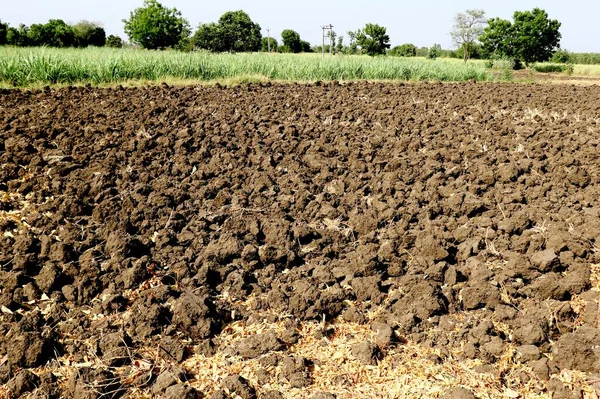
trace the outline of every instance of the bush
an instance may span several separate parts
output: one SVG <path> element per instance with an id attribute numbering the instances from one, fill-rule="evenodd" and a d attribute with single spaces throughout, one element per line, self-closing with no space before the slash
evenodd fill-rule
<path id="1" fill-rule="evenodd" d="M 561 73 L 566 71 L 567 69 L 566 65 L 554 64 L 535 64 L 533 69 L 537 72 L 544 73 Z"/>
<path id="2" fill-rule="evenodd" d="M 79 47 L 83 47 L 92 46 L 101 47 L 105 45 L 106 41 L 106 37 L 105 30 L 99 25 L 93 22 L 82 20 L 72 27 L 75 35 L 75 46 Z"/>
<path id="3" fill-rule="evenodd" d="M 0 45 L 3 45 L 7 43 L 7 38 L 8 24 L 2 23 L 0 20 Z"/>
<path id="4" fill-rule="evenodd" d="M 417 54 L 417 49 L 415 45 L 409 43 L 398 46 L 396 46 L 390 50 L 389 51 L 389 55 L 393 56 L 406 57 L 415 57 Z"/>
<path id="5" fill-rule="evenodd" d="M 566 64 L 571 62 L 571 55 L 567 50 L 561 49 L 557 51 L 556 51 L 553 56 L 551 60 L 553 63 L 557 63 Z"/>
<path id="6" fill-rule="evenodd" d="M 436 59 L 441 55 L 442 51 L 441 45 L 437 44 L 435 44 L 428 50 L 427 57 L 429 59 L 434 60 Z"/>
<path id="7" fill-rule="evenodd" d="M 74 28 L 63 21 L 59 19 L 53 19 L 44 24 L 35 24 L 31 25 L 27 33 L 29 41 L 29 45 L 38 46 L 63 47 L 73 47 L 76 43 L 76 38 Z"/>
<path id="8" fill-rule="evenodd" d="M 113 35 L 109 35 L 106 40 L 106 44 L 104 44 L 108 47 L 117 48 L 122 48 L 123 44 L 122 39 L 118 36 Z"/>
<path id="9" fill-rule="evenodd" d="M 574 65 L 572 63 L 568 63 L 567 65 L 566 63 L 566 71 L 565 69 L 566 74 L 571 75 L 574 73 Z"/>

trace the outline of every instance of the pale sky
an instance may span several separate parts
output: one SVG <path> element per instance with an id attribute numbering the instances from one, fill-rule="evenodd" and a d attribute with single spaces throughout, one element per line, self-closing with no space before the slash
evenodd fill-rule
<path id="1" fill-rule="evenodd" d="M 506 0 L 493 2 L 478 0 L 435 1 L 431 0 L 399 0 L 395 1 L 373 0 L 367 1 L 345 0 L 306 0 L 293 2 L 261 0 L 248 1 L 234 0 L 206 1 L 194 0 L 162 0 L 162 5 L 178 8 L 194 29 L 201 23 L 217 21 L 224 12 L 243 9 L 263 28 L 263 36 L 267 35 L 266 28 L 271 28 L 271 35 L 281 42 L 280 34 L 283 29 L 293 29 L 313 45 L 321 43 L 321 25 L 332 24 L 338 35 L 343 35 L 347 44 L 347 31 L 362 28 L 367 22 L 376 23 L 386 27 L 393 46 L 405 43 L 412 43 L 419 47 L 440 43 L 443 48 L 452 48 L 452 42 L 449 35 L 455 14 L 469 9 L 480 8 L 485 9 L 487 17 L 501 17 L 510 20 L 514 11 L 530 10 L 536 7 L 545 9 L 551 18 L 559 20 L 562 24 L 561 30 L 562 36 L 561 47 L 574 52 L 600 52 L 600 25 L 597 20 L 600 13 L 600 0 L 547 0 L 543 2 L 528 0 Z M 142 5 L 144 0 L 0 0 L 0 20 L 15 26 L 19 24 L 45 23 L 49 19 L 62 19 L 69 23 L 84 19 L 101 22 L 108 34 L 115 34 L 127 39 L 123 32 L 122 19 L 128 18 L 131 10 Z"/>

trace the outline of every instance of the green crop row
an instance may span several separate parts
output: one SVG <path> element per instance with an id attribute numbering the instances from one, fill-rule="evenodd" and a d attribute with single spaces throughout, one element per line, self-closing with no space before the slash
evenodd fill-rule
<path id="1" fill-rule="evenodd" d="M 322 59 L 320 55 L 310 54 L 303 55 L 252 53 L 228 54 L 214 54 L 201 52 L 185 53 L 170 51 L 150 51 L 131 49 L 90 48 L 82 49 L 21 48 L 0 47 L 0 84 L 18 87 L 51 84 L 108 84 L 139 80 L 159 81 L 166 80 L 193 80 L 208 81 L 234 79 L 238 77 L 246 77 L 293 81 L 361 80 L 464 81 L 475 79 L 480 81 L 491 80 L 492 76 L 482 63 L 463 64 L 445 61 L 441 59 L 433 60 L 389 57 L 343 56 L 326 57 Z"/>

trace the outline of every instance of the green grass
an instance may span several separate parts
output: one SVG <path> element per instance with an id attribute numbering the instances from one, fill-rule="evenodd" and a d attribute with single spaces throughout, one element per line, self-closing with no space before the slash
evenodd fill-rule
<path id="1" fill-rule="evenodd" d="M 185 53 L 170 51 L 161 52 L 130 49 L 91 48 L 81 49 L 25 48 L 0 47 L 0 85 L 19 87 L 46 85 L 63 85 L 91 83 L 95 85 L 116 84 L 131 81 L 167 81 L 171 80 L 224 81 L 242 77 L 246 79 L 295 81 L 338 80 L 342 81 L 357 80 L 446 81 L 466 81 L 474 78 L 480 81 L 490 80 L 494 77 L 479 63 L 464 64 L 441 59 L 433 60 L 390 57 L 344 56 L 325 57 L 315 54 L 305 54 L 301 55 L 252 53 L 238 54 L 213 54 L 201 52 Z"/>

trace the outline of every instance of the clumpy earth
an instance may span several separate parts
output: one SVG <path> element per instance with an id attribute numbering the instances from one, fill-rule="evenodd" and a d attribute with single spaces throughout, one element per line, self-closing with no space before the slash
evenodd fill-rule
<path id="1" fill-rule="evenodd" d="M 380 395 L 392 397 L 408 386 L 414 395 L 451 398 L 492 397 L 597 397 L 600 368 L 599 288 L 600 264 L 600 87 L 493 84 L 399 84 L 318 82 L 312 85 L 253 84 L 231 87 L 71 88 L 0 92 L 0 381 L 7 396 L 67 397 L 264 398 L 296 397 L 335 398 Z M 426 370 L 419 389 L 408 376 L 420 367 Z"/>

